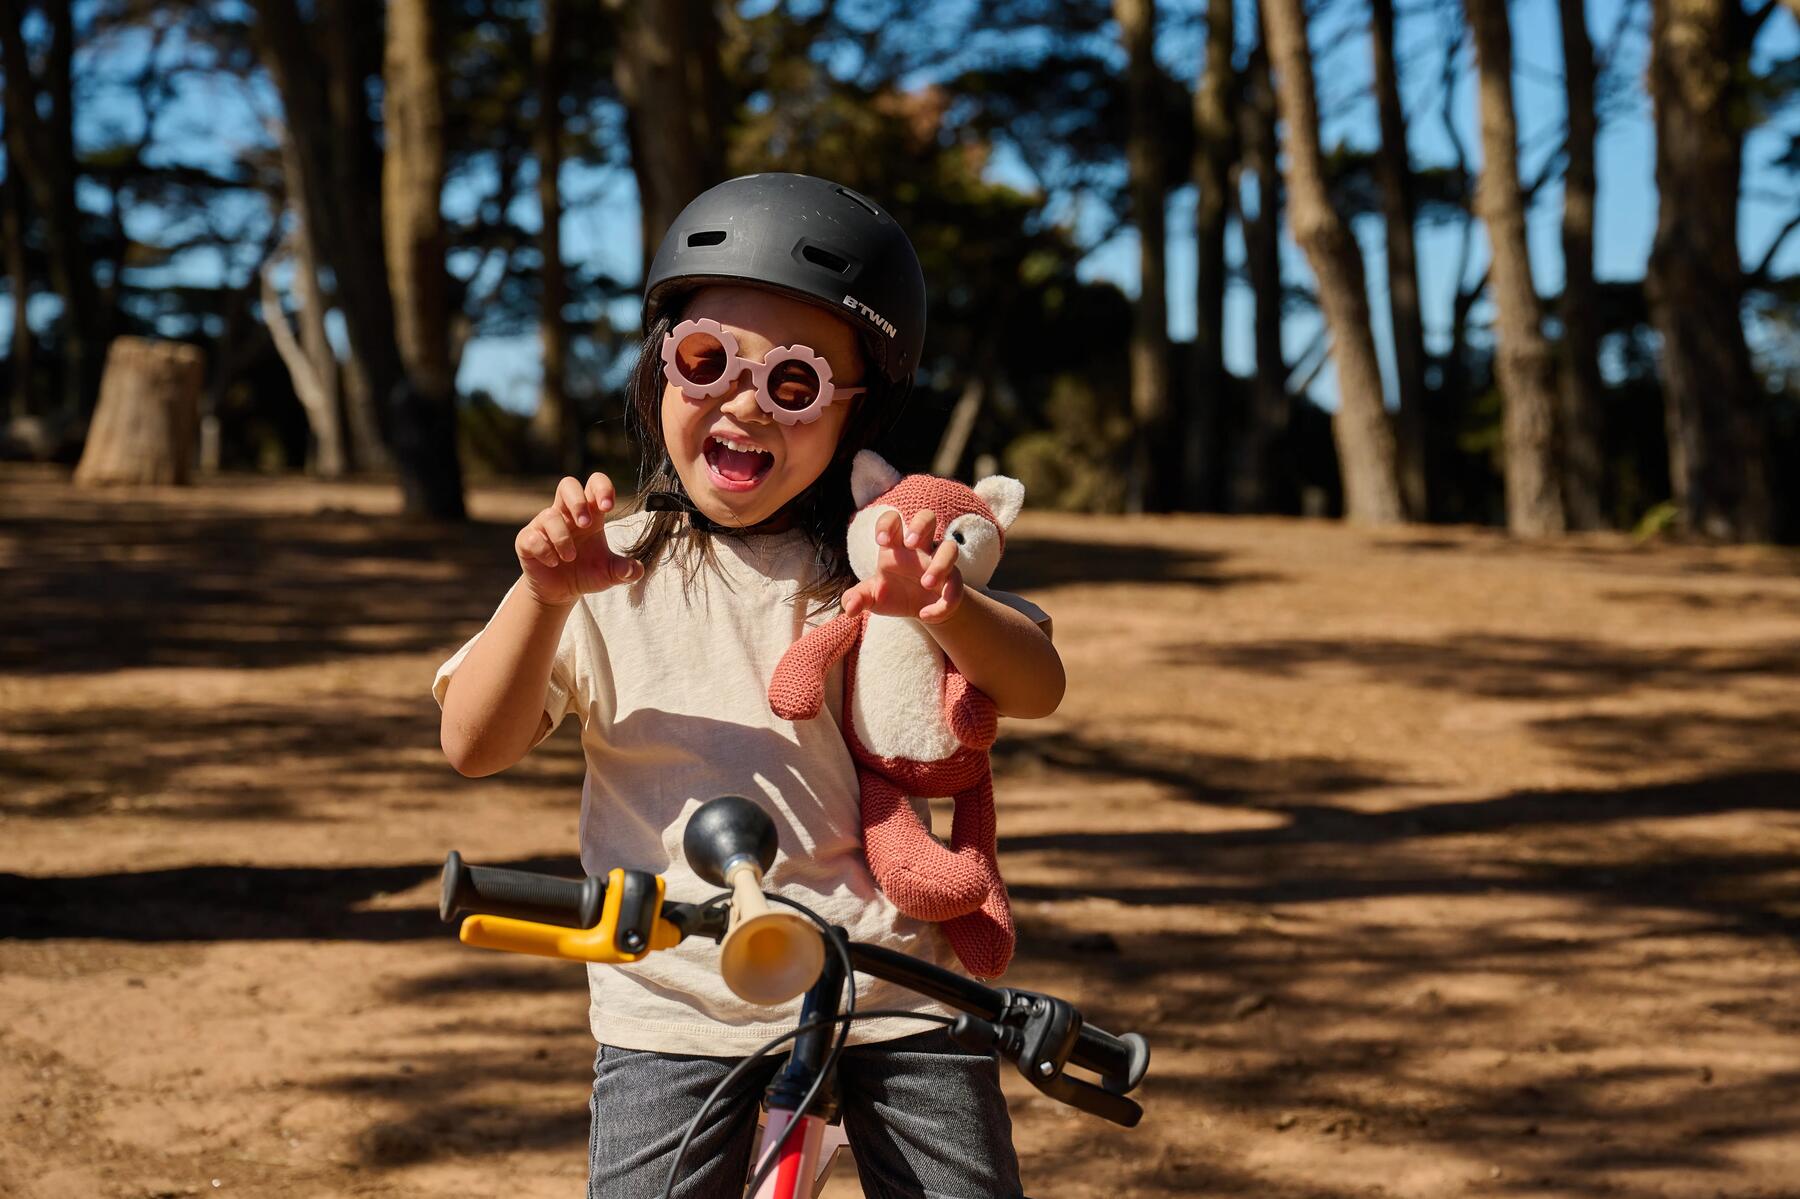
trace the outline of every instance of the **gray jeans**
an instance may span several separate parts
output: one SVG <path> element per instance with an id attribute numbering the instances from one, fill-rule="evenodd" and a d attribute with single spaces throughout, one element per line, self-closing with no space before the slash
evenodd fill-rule
<path id="1" fill-rule="evenodd" d="M 1000 1089 L 996 1058 L 962 1049 L 941 1029 L 899 1039 L 845 1049 L 837 1066 L 840 1109 L 865 1194 L 870 1199 L 1017 1199 L 1021 1192 L 1010 1118 Z M 657 1199 L 662 1193 L 673 1154 L 701 1102 L 739 1059 L 665 1054 L 599 1046 L 590 1109 L 589 1199 Z M 785 1057 L 772 1055 L 716 1103 L 687 1150 L 674 1194 L 679 1199 L 739 1199 L 748 1176 L 760 1098 Z"/>

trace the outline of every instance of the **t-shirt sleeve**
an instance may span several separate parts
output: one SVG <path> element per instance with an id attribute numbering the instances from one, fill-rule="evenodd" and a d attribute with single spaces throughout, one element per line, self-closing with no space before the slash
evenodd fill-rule
<path id="1" fill-rule="evenodd" d="M 543 737 L 557 727 L 565 716 L 578 709 L 577 642 L 581 621 L 586 617 L 585 604 L 578 604 L 564 624 L 546 690 L 543 709 L 550 722 Z M 441 709 L 452 676 L 485 631 L 485 627 L 472 637 L 438 668 L 432 684 L 432 694 Z M 534 746 L 542 741 L 541 737 L 533 742 Z M 514 584 L 514 588 L 522 584 L 521 580 Z"/>
<path id="2" fill-rule="evenodd" d="M 1022 613 L 1032 620 L 1048 637 L 1053 636 L 1053 619 L 1040 607 L 1028 599 L 1013 593 L 984 587 L 976 589 L 991 598 Z"/>

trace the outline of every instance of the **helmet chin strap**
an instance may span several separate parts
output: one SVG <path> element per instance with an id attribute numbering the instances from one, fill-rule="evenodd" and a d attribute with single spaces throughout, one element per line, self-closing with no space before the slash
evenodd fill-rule
<path id="1" fill-rule="evenodd" d="M 711 520 L 681 491 L 655 491 L 644 496 L 644 508 L 653 511 L 678 511 L 686 513 L 691 529 L 709 533 L 733 531 Z"/>

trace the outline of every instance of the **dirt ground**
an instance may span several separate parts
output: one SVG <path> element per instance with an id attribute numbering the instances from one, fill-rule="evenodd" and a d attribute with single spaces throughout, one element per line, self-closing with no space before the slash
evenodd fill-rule
<path id="1" fill-rule="evenodd" d="M 1313 521 L 1064 517 L 1026 512 L 997 579 L 1052 611 L 1071 686 L 1057 716 L 1006 725 L 997 751 L 1003 863 L 1022 928 L 1012 983 L 1069 995 L 1107 1028 L 1142 1030 L 1155 1047 L 1141 1127 L 1119 1130 L 1008 1082 L 1028 1191 L 1040 1198 L 1137 1196 L 1800 1196 L 1800 553 L 1637 545 L 1609 536 L 1533 545 L 1466 528 L 1360 531 Z M 462 949 L 433 911 L 443 852 L 549 869 L 573 862 L 580 760 L 570 726 L 511 772 L 467 781 L 442 760 L 428 683 L 435 664 L 483 621 L 511 577 L 511 532 L 540 503 L 537 490 L 475 490 L 472 527 L 447 529 L 401 519 L 392 487 L 235 478 L 142 493 L 75 491 L 56 470 L 0 468 L 0 1194 L 11 1196 L 575 1196 L 582 1186 L 591 1049 L 578 967 Z"/>

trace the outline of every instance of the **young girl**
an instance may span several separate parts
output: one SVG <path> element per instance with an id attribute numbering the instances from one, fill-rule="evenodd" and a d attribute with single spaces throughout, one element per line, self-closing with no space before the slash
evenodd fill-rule
<path id="1" fill-rule="evenodd" d="M 697 901 L 716 893 L 681 858 L 682 831 L 696 806 L 720 793 L 750 794 L 777 820 L 781 851 L 764 884 L 866 940 L 956 968 L 938 927 L 903 916 L 875 885 L 862 854 L 857 776 L 842 735 L 842 668 L 827 689 L 827 718 L 791 724 L 772 716 L 765 690 L 782 652 L 836 605 L 920 618 L 958 668 L 1007 715 L 1051 713 L 1063 694 L 1063 668 L 1033 606 L 962 586 L 952 545 L 934 547 L 929 512 L 904 527 L 892 513 L 879 532 L 880 571 L 859 583 L 846 564 L 850 459 L 871 442 L 909 390 L 924 335 L 924 280 L 914 249 L 895 221 L 867 198 L 818 178 L 777 174 L 733 179 L 697 197 L 674 222 L 654 261 L 645 293 L 645 345 L 627 387 L 644 458 L 638 494 L 652 506 L 607 523 L 616 492 L 605 475 L 568 479 L 514 540 L 522 574 L 484 630 L 439 669 L 443 750 L 460 773 L 480 777 L 511 766 L 572 712 L 580 721 L 586 768 L 580 830 L 583 867 L 598 875 L 620 865 L 664 874 L 669 898 Z M 740 1001 L 719 980 L 715 947 L 694 941 L 626 967 L 589 966 L 591 1027 L 599 1043 L 591 1105 L 589 1196 L 659 1195 L 676 1145 L 699 1104 L 738 1059 L 795 1023 L 798 1002 L 764 1009 Z M 838 1071 L 843 1118 L 867 1195 L 1016 1197 L 1021 1189 L 996 1063 L 916 1021 L 881 1017 L 855 1023 Z M 777 1064 L 771 1062 L 717 1106 L 686 1156 L 678 1196 L 736 1198 L 747 1172 L 758 1102 Z M 859 981 L 858 1009 L 946 1010 L 881 982 Z"/>

